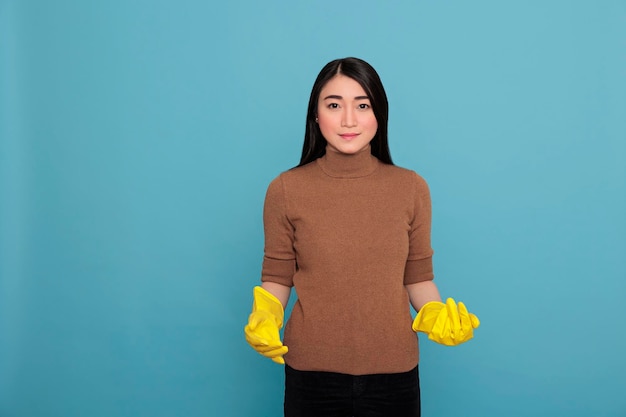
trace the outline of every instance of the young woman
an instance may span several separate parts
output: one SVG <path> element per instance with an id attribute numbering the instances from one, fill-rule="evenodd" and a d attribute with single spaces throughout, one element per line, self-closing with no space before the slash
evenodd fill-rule
<path id="1" fill-rule="evenodd" d="M 388 101 L 378 74 L 368 63 L 355 57 L 331 61 L 319 73 L 310 96 L 302 158 L 298 166 L 279 175 L 268 187 L 264 210 L 265 250 L 260 286 L 254 288 L 253 310 L 245 330 L 247 342 L 261 354 L 286 367 L 284 416 L 377 416 L 412 417 L 420 415 L 417 332 L 423 332 L 432 340 L 449 346 L 470 340 L 480 321 L 461 304 L 449 298 L 444 305 L 433 281 L 430 194 L 426 183 L 417 173 L 393 165 L 387 142 Z M 297 291 L 297 300 L 285 329 L 283 346 L 279 333 L 292 286 Z M 414 321 L 411 315 L 409 303 L 419 312 Z"/>

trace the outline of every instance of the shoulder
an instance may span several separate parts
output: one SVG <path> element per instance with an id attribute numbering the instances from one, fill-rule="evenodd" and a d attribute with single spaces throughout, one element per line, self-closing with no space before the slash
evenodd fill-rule
<path id="1" fill-rule="evenodd" d="M 268 194 L 283 193 L 287 187 L 288 188 L 305 184 L 315 175 L 317 169 L 315 161 L 314 161 L 306 165 L 292 168 L 282 172 L 272 180 L 268 186 Z"/>
<path id="2" fill-rule="evenodd" d="M 319 170 L 315 161 L 314 161 L 303 166 L 298 166 L 282 172 L 270 182 L 270 187 L 284 186 L 287 184 L 296 184 L 308 181 L 315 175 L 318 174 Z"/>
<path id="3" fill-rule="evenodd" d="M 426 180 L 419 174 L 416 171 L 402 167 L 394 165 L 390 165 L 381 163 L 381 172 L 385 175 L 390 177 L 395 181 L 421 189 L 428 189 L 428 185 Z"/>

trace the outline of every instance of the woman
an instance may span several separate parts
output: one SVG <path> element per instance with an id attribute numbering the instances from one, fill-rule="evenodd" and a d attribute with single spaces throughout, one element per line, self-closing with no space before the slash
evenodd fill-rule
<path id="1" fill-rule="evenodd" d="M 278 363 L 285 363 L 285 416 L 420 416 L 417 331 L 423 332 L 436 342 L 452 346 L 469 340 L 480 323 L 462 304 L 450 299 L 444 304 L 433 281 L 432 250 L 430 241 L 431 203 L 427 183 L 414 172 L 393 165 L 387 142 L 388 102 L 377 71 L 364 61 L 354 57 L 329 62 L 317 77 L 310 96 L 302 158 L 298 166 L 279 175 L 268 187 L 264 210 L 265 250 L 260 287 L 255 287 L 253 310 L 245 330 L 247 340 L 255 350 Z M 283 346 L 279 334 L 292 286 L 298 297 L 285 329 Z M 412 320 L 409 303 L 419 312 Z"/>

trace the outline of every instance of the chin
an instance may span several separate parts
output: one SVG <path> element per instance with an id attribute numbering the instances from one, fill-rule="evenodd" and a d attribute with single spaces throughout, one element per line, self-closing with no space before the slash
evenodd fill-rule
<path id="1" fill-rule="evenodd" d="M 342 146 L 338 147 L 332 146 L 330 147 L 336 152 L 337 152 L 350 155 L 351 154 L 356 154 L 361 152 L 367 149 L 369 147 L 366 145 L 364 146 Z"/>

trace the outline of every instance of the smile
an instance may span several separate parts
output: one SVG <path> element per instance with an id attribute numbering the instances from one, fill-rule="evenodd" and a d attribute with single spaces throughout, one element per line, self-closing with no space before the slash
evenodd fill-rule
<path id="1" fill-rule="evenodd" d="M 351 140 L 358 136 L 360 134 L 356 133 L 347 133 L 343 134 L 340 134 L 341 137 L 346 140 Z"/>

